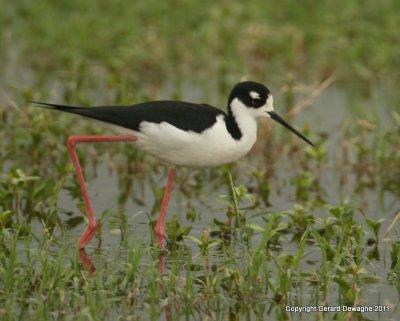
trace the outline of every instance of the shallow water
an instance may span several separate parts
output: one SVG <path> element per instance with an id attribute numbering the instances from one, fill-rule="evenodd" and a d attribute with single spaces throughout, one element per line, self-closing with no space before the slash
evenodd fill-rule
<path id="1" fill-rule="evenodd" d="M 300 129 L 303 122 L 312 125 L 312 132 L 320 132 L 329 133 L 327 152 L 327 160 L 321 176 L 321 185 L 324 191 L 323 196 L 326 203 L 334 205 L 346 201 L 356 207 L 361 207 L 366 217 L 377 219 L 385 218 L 381 231 L 387 228 L 400 207 L 400 200 L 390 192 L 383 192 L 378 189 L 365 188 L 362 194 L 356 192 L 357 182 L 354 173 L 348 172 L 347 183 L 341 188 L 337 171 L 337 148 L 341 138 L 340 130 L 344 120 L 349 119 L 345 94 L 336 88 L 325 92 L 313 105 L 302 112 L 296 119 L 295 123 Z M 112 214 L 108 217 L 102 231 L 101 253 L 96 256 L 97 264 L 108 261 L 120 244 L 121 239 L 120 220 L 118 205 L 119 189 L 118 179 L 115 173 L 111 172 L 105 164 L 100 164 L 97 168 L 97 175 L 88 179 L 88 188 L 92 201 L 94 210 L 98 217 L 105 209 L 111 209 Z M 203 230 L 209 227 L 213 219 L 226 220 L 226 206 L 218 201 L 217 195 L 229 195 L 228 186 L 224 185 L 212 189 L 205 186 L 200 190 L 201 198 L 194 197 L 189 200 L 176 187 L 170 200 L 167 221 L 174 215 L 178 216 L 180 224 L 184 226 L 193 226 L 190 236 L 199 238 Z M 380 260 L 374 260 L 367 264 L 368 275 L 378 277 L 377 281 L 365 286 L 362 295 L 367 306 L 382 305 L 390 305 L 390 312 L 366 312 L 362 315 L 373 320 L 391 320 L 400 314 L 397 308 L 398 292 L 387 280 L 387 273 L 390 268 L 390 243 L 381 240 L 379 246 Z M 142 190 L 137 183 L 133 193 L 139 198 L 144 194 L 143 205 L 133 201 L 134 197 L 129 198 L 122 211 L 130 230 L 137 239 L 149 244 L 151 241 L 148 215 L 154 204 L 154 198 L 149 180 L 144 180 Z M 271 212 L 292 210 L 295 203 L 295 189 L 292 184 L 294 174 L 291 159 L 285 158 L 276 169 L 276 178 L 271 180 L 278 185 L 273 185 L 270 197 L 271 206 L 267 208 L 263 207 L 259 209 Z M 252 160 L 251 155 L 238 162 L 234 181 L 236 185 L 243 184 L 251 188 L 255 183 L 250 174 L 253 167 L 257 167 L 257 161 Z M 309 254 L 302 267 L 304 271 L 312 271 L 321 259 L 319 249 L 311 245 L 305 249 Z M 66 191 L 62 191 L 59 196 L 58 207 L 74 212 L 73 216 L 81 216 L 75 205 L 76 201 L 71 199 Z M 84 229 L 84 223 L 66 231 L 68 239 L 77 240 Z M 189 206 L 194 207 L 199 215 L 194 223 L 187 220 L 186 215 Z M 289 241 L 282 245 L 287 253 L 296 253 L 298 245 Z M 163 174 L 152 174 L 154 181 L 159 182 L 159 186 L 164 186 L 167 177 Z M 302 298 L 303 302 L 312 304 L 313 298 L 303 289 Z M 333 287 L 330 304 L 335 305 L 337 301 L 337 287 Z M 189 241 L 184 243 L 190 247 L 194 253 L 198 252 L 197 245 Z M 88 253 L 97 247 L 98 241 L 94 239 L 88 247 Z M 388 120 L 385 108 L 379 110 L 382 119 Z M 295 320 L 302 320 L 302 315 L 293 313 L 291 317 Z M 317 209 L 316 216 L 323 215 L 327 211 Z M 364 216 L 356 214 L 356 219 L 364 223 Z M 375 108 L 377 107 L 366 103 L 366 108 Z M 253 222 L 264 223 L 260 217 Z M 178 171 L 177 184 L 182 177 Z M 218 261 L 218 254 L 214 254 L 214 260 Z M 121 252 L 121 258 L 126 257 L 126 253 Z M 64 215 L 64 219 L 69 220 L 70 216 Z M 250 210 L 252 214 L 258 210 Z M 293 300 L 297 294 L 293 294 Z M 188 171 L 184 170 L 186 176 Z"/>
<path id="2" fill-rule="evenodd" d="M 338 155 L 338 147 L 342 138 L 341 131 L 345 122 L 350 126 L 356 126 L 356 119 L 352 114 L 348 97 L 341 89 L 334 88 L 325 91 L 313 104 L 295 117 L 293 125 L 301 130 L 303 123 L 309 124 L 311 133 L 328 134 L 326 161 L 323 165 L 321 177 L 322 196 L 326 204 L 337 205 L 347 201 L 353 206 L 362 208 L 365 216 L 376 219 L 385 218 L 381 231 L 385 231 L 400 208 L 400 200 L 393 193 L 381 191 L 379 185 L 374 188 L 364 188 L 361 194 L 356 190 L 358 182 L 351 168 L 346 169 L 346 184 L 341 185 L 338 171 L 341 165 Z M 118 203 L 120 189 L 117 174 L 105 164 L 100 163 L 97 167 L 95 176 L 89 166 L 85 170 L 88 190 L 96 217 L 100 218 L 103 211 L 110 210 L 111 214 L 106 219 L 102 229 L 101 252 L 96 252 L 99 242 L 97 238 L 93 239 L 87 248 L 88 254 L 92 252 L 98 269 L 104 264 L 108 264 L 115 255 L 115 251 L 120 251 L 121 261 L 127 258 L 126 250 L 120 249 L 122 219 L 126 221 L 130 233 L 137 240 L 149 244 L 151 240 L 149 221 L 150 213 L 155 201 L 151 181 L 156 182 L 158 186 L 164 187 L 167 177 L 166 172 L 151 173 L 152 180 L 132 177 L 135 183 L 132 194 L 121 210 Z M 210 177 L 210 170 L 199 171 L 185 169 L 178 170 L 175 187 L 169 205 L 167 221 L 176 214 L 181 225 L 193 227 L 189 235 L 199 239 L 204 229 L 209 229 L 214 218 L 226 222 L 226 205 L 217 200 L 220 195 L 230 195 L 229 188 L 226 184 L 218 185 L 219 177 L 213 182 L 203 185 L 198 192 L 189 187 L 191 195 L 197 195 L 189 198 L 181 192 L 178 186 L 182 179 L 195 174 Z M 366 312 L 362 315 L 373 320 L 392 320 L 400 314 L 397 310 L 398 294 L 396 288 L 387 281 L 387 274 L 390 269 L 390 255 L 391 243 L 381 240 L 379 247 L 380 260 L 374 260 L 365 265 L 369 276 L 375 276 L 379 279 L 364 287 L 362 295 L 366 305 L 386 304 L 391 307 L 390 313 L 379 314 Z M 293 210 L 296 200 L 293 180 L 296 176 L 296 168 L 292 159 L 286 154 L 275 168 L 274 177 L 270 179 L 271 191 L 269 199 L 271 206 L 265 207 L 262 202 L 260 208 L 244 211 L 250 215 L 264 210 L 268 213 Z M 235 185 L 244 185 L 250 189 L 256 187 L 256 182 L 251 173 L 255 168 L 263 169 L 269 157 L 263 158 L 251 153 L 236 164 L 233 171 Z M 78 200 L 71 198 L 68 190 L 61 190 L 58 201 L 59 216 L 68 228 L 68 222 L 82 220 L 82 215 L 76 205 Z M 362 105 L 366 112 L 378 112 L 383 127 L 390 122 L 389 107 L 378 98 L 363 101 Z M 306 250 L 308 254 L 302 265 L 302 270 L 306 272 L 314 270 L 321 260 L 319 248 L 313 245 L 307 245 Z M 64 230 L 64 236 L 73 246 L 83 231 L 86 223 L 82 222 Z M 316 289 L 306 285 L 300 292 L 302 302 L 311 304 L 316 301 L 312 296 Z M 288 241 L 280 244 L 286 253 L 295 254 L 298 249 L 298 243 Z M 198 101 L 204 95 L 188 86 L 186 93 L 193 92 L 193 96 L 185 97 L 186 100 Z M 198 215 L 194 222 L 187 219 L 186 214 L 190 206 L 195 208 Z M 333 286 L 330 296 L 332 305 L 337 304 L 338 292 L 337 286 Z M 43 227 L 40 222 L 33 221 L 33 228 L 38 235 L 43 234 Z M 198 245 L 188 240 L 184 244 L 191 248 L 192 253 L 198 253 Z M 315 216 L 327 215 L 327 211 L 317 207 L 314 212 Z M 221 259 L 218 252 L 213 253 L 211 259 L 217 262 Z M 288 134 L 275 126 L 276 136 Z M 365 225 L 365 218 L 361 214 L 354 217 Z M 293 320 L 301 320 L 303 315 L 292 313 Z M 262 218 L 258 217 L 251 221 L 264 225 Z M 288 302 L 295 301 L 298 294 L 293 293 Z M 255 247 L 260 238 L 256 235 L 253 240 Z M 264 144 L 261 140 L 256 148 L 263 148 Z M 144 204 L 139 204 L 134 198 L 140 199 Z M 60 137 L 60 145 L 66 140 Z M 366 246 L 366 252 L 373 249 Z M 156 214 L 150 218 L 156 220 Z M 166 85 L 165 92 L 170 90 Z"/>

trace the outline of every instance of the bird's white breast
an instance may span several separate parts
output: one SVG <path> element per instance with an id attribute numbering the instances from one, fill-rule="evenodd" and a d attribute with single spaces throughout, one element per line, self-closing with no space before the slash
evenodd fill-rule
<path id="1" fill-rule="evenodd" d="M 133 132 L 138 138 L 136 145 L 146 152 L 166 162 L 176 165 L 192 167 L 201 167 L 216 166 L 234 161 L 244 156 L 251 148 L 255 142 L 256 138 L 256 123 L 248 124 L 247 129 L 243 134 L 240 140 L 234 140 L 227 130 L 224 120 L 223 115 L 219 115 L 214 125 L 201 133 L 182 130 L 168 123 L 164 122 L 159 124 L 148 122 L 142 122 L 140 126 L 140 132 Z"/>

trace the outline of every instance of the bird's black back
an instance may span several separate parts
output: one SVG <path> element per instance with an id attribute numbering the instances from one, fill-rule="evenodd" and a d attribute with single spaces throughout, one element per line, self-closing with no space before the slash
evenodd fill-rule
<path id="1" fill-rule="evenodd" d="M 222 110 L 211 106 L 178 101 L 153 101 L 127 106 L 113 106 L 85 107 L 79 107 L 37 102 L 35 104 L 48 108 L 75 114 L 112 124 L 136 131 L 140 131 L 140 124 L 145 121 L 160 124 L 158 123 L 166 122 L 182 130 L 200 133 L 213 125 L 216 121 L 216 116 L 221 115 L 228 117 Z"/>

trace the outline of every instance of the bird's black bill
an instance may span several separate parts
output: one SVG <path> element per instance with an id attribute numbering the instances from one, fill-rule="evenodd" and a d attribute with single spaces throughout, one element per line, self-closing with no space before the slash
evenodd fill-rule
<path id="1" fill-rule="evenodd" d="M 315 147 L 315 145 L 307 138 L 302 134 L 295 129 L 290 125 L 282 118 L 277 114 L 273 111 L 267 113 L 271 116 L 271 118 L 288 129 L 306 142 L 312 146 Z"/>

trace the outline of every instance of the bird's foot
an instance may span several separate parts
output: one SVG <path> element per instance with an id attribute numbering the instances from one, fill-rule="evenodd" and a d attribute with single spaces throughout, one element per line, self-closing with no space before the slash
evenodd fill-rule
<path id="1" fill-rule="evenodd" d="M 164 242 L 165 236 L 163 231 L 157 231 L 157 228 L 155 231 L 155 236 L 158 246 L 159 249 L 163 249 L 165 248 L 165 244 Z"/>
<path id="2" fill-rule="evenodd" d="M 165 243 L 169 244 L 168 243 L 168 241 L 166 237 L 165 232 L 164 226 L 156 224 L 155 229 L 154 229 L 156 241 L 157 241 L 158 248 L 161 250 L 165 249 Z"/>
<path id="3" fill-rule="evenodd" d="M 88 225 L 78 242 L 78 246 L 80 250 L 83 250 L 93 237 L 96 231 L 97 227 L 98 226 L 96 222 L 93 223 Z"/>

